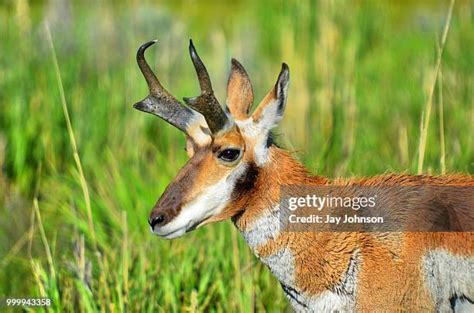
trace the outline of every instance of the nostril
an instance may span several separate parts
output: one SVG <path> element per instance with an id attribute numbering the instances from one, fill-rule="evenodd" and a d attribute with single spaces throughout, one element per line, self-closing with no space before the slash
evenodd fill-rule
<path id="1" fill-rule="evenodd" d="M 149 219 L 149 224 L 153 229 L 155 225 L 158 225 L 164 222 L 165 218 L 165 214 L 161 213 L 156 216 L 152 218 Z"/>

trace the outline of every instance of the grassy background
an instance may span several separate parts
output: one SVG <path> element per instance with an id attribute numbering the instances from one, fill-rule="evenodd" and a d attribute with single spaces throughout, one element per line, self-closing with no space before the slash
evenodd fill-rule
<path id="1" fill-rule="evenodd" d="M 298 152 L 300 158 L 313 172 L 330 176 L 370 175 L 390 171 L 417 172 L 420 123 L 427 102 L 436 62 L 437 48 L 448 10 L 448 3 L 438 0 L 415 5 L 409 1 L 273 1 L 189 2 L 173 1 L 156 4 L 148 1 L 46 1 L 6 0 L 0 6 L 0 296 L 47 296 L 53 299 L 53 310 L 162 311 L 282 311 L 288 306 L 276 280 L 251 254 L 240 236 L 229 222 L 211 225 L 173 241 L 160 240 L 150 234 L 146 221 L 149 211 L 167 184 L 186 160 L 183 135 L 153 116 L 134 111 L 130 105 L 147 95 L 146 86 L 135 63 L 136 48 L 145 41 L 158 37 L 160 43 L 147 54 L 164 85 L 179 97 L 197 95 L 198 86 L 187 52 L 188 38 L 193 39 L 212 76 L 218 98 L 225 99 L 225 88 L 231 57 L 236 57 L 245 65 L 253 81 L 257 99 L 261 99 L 274 82 L 283 60 L 291 66 L 291 83 L 289 101 L 279 140 L 285 147 Z M 474 173 L 474 5 L 469 1 L 457 1 L 442 61 L 442 77 L 435 91 L 428 129 L 423 171 L 435 174 L 446 171 Z M 63 90 L 57 80 L 53 52 L 57 55 Z M 69 131 L 63 110 L 66 103 L 72 127 Z M 51 48 L 45 26 L 48 22 L 55 48 Z M 73 133 L 78 153 L 74 154 Z M 66 102 L 61 101 L 61 89 Z"/>

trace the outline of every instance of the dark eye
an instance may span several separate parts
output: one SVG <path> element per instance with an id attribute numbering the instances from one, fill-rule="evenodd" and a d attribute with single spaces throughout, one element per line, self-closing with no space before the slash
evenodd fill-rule
<path id="1" fill-rule="evenodd" d="M 240 150 L 238 149 L 225 149 L 219 153 L 218 158 L 226 162 L 231 162 L 237 160 L 240 155 Z"/>

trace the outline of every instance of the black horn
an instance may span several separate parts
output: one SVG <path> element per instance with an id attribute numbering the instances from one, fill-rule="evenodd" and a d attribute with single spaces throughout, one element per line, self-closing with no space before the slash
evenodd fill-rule
<path id="1" fill-rule="evenodd" d="M 189 134 L 189 130 L 188 128 L 192 120 L 198 118 L 196 113 L 182 104 L 165 89 L 153 72 L 146 60 L 144 56 L 145 50 L 157 42 L 156 40 L 152 40 L 140 46 L 137 52 L 136 58 L 139 67 L 148 85 L 150 94 L 143 100 L 134 104 L 134 108 L 144 112 L 150 113 L 160 117 L 184 132 Z"/>
<path id="2" fill-rule="evenodd" d="M 189 106 L 202 114 L 205 118 L 210 130 L 214 134 L 225 128 L 229 122 L 229 119 L 223 110 L 214 94 L 210 78 L 207 70 L 202 61 L 197 53 L 192 41 L 190 39 L 189 52 L 198 77 L 201 91 L 201 95 L 193 98 L 182 98 Z"/>

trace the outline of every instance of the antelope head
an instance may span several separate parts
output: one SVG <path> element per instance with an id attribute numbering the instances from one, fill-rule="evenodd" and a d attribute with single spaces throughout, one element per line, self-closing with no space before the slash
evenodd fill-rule
<path id="1" fill-rule="evenodd" d="M 178 237 L 204 224 L 230 218 L 245 209 L 240 201 L 250 190 L 260 168 L 267 166 L 270 161 L 269 153 L 270 131 L 281 119 L 285 107 L 289 77 L 289 70 L 287 65 L 283 63 L 282 68 L 275 85 L 264 98 L 251 115 L 250 110 L 254 98 L 251 83 L 243 66 L 236 60 L 232 58 L 230 75 L 228 80 L 226 106 L 223 110 L 214 94 L 209 75 L 191 40 L 189 50 L 199 82 L 201 94 L 193 98 L 183 98 L 186 106 L 173 97 L 161 84 L 147 63 L 144 56 L 145 50 L 157 41 L 150 41 L 139 48 L 137 54 L 138 65 L 148 85 L 150 93 L 146 98 L 134 105 L 136 109 L 159 116 L 185 133 L 187 137 L 186 149 L 189 159 L 166 189 L 151 211 L 148 221 L 153 233 L 168 239 Z"/>

